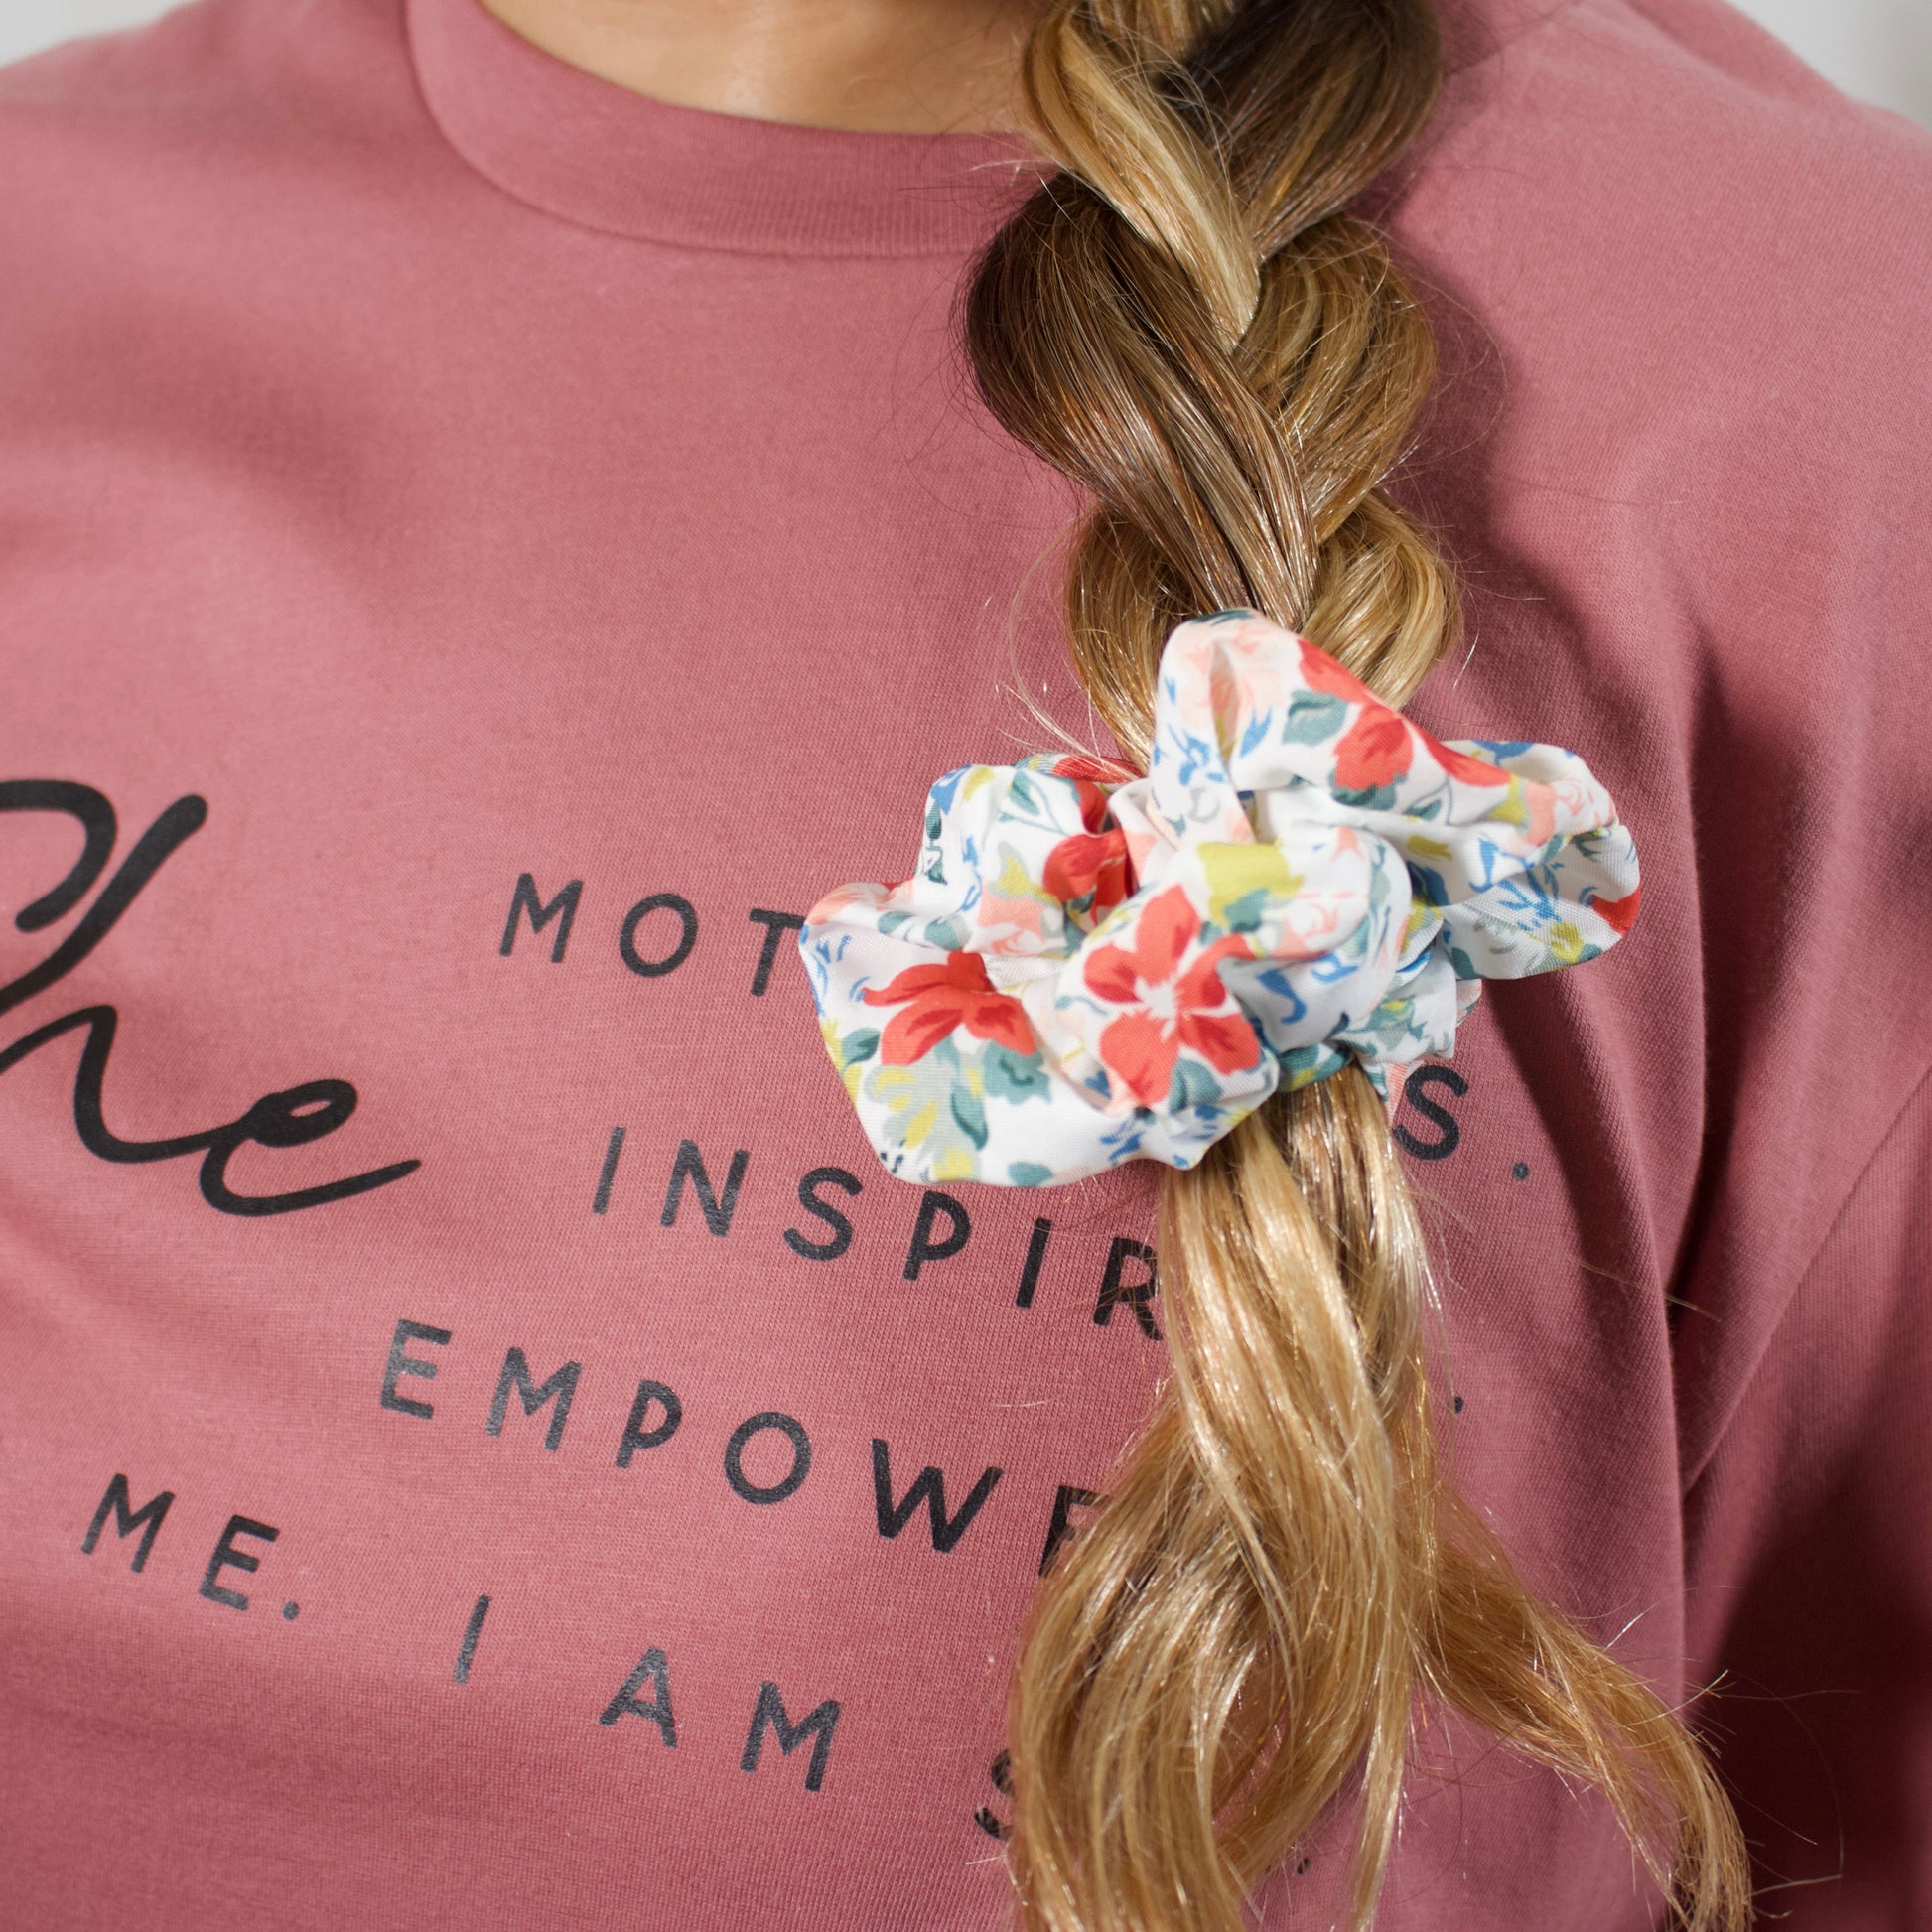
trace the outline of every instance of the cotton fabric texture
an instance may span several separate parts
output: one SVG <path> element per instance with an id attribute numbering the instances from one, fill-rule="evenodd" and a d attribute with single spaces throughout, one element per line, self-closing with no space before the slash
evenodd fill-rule
<path id="1" fill-rule="evenodd" d="M 665 109 L 559 67 L 464 0 L 215 0 L 0 76 L 0 1921 L 37 1932 L 271 1926 L 279 1932 L 993 1932 L 1010 1924 L 997 1768 L 1011 1657 L 1046 1546 L 1102 1491 L 1165 1364 L 1148 1162 L 1052 1193 L 885 1176 L 827 1065 L 791 922 L 830 886 L 909 865 L 934 774 L 1050 746 L 1033 708 L 1102 754 L 1065 664 L 1049 554 L 1078 503 L 975 408 L 949 334 L 955 286 L 1015 182 L 1006 143 L 836 135 Z M 1927 823 L 1928 141 L 1835 96 L 1759 33 L 1709 0 L 1505 0 L 1449 16 L 1455 73 L 1427 144 L 1375 202 L 1443 339 L 1444 379 L 1401 491 L 1454 555 L 1470 628 L 1407 711 L 1435 736 L 1563 744 L 1585 759 L 1643 849 L 1642 919 L 1605 958 L 1493 989 L 1393 1116 L 1438 1257 L 1454 1474 L 1535 1583 L 1677 1700 L 1721 1670 L 1720 1741 L 1776 1906 L 1796 1932 L 1892 1932 L 1932 1892 L 1932 1721 L 1921 1688 L 1932 1601 Z M 1427 1727 L 1378 1932 L 1637 1932 L 1658 1922 L 1609 1820 L 1461 1725 Z M 1330 1922 L 1345 1878 L 1323 1835 L 1257 1901 L 1269 1931 Z"/>
<path id="2" fill-rule="evenodd" d="M 1149 775 L 1076 756 L 1034 756 L 1011 767 L 967 766 L 946 774 L 927 795 L 924 842 L 912 877 L 897 886 L 852 885 L 819 901 L 799 936 L 826 1042 L 876 1153 L 899 1177 L 1043 1186 L 1076 1181 L 1138 1157 L 1184 1169 L 1264 1101 L 1359 1063 L 1387 1099 L 1391 1070 L 1453 1052 L 1456 1025 L 1488 979 L 1518 979 L 1599 957 L 1635 921 L 1640 892 L 1635 843 L 1582 759 L 1556 746 L 1438 741 L 1391 710 L 1327 653 L 1250 612 L 1226 612 L 1178 626 L 1162 655 Z"/>

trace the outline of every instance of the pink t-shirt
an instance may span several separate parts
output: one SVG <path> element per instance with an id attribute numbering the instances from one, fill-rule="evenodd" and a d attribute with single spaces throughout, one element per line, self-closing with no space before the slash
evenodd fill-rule
<path id="1" fill-rule="evenodd" d="M 983 1932 L 1008 1922 L 997 1758 L 1010 1658 L 1041 1558 L 1100 1490 L 1162 1368 L 1148 1168 L 1052 1193 L 906 1186 L 872 1160 L 820 1046 L 792 930 L 821 891 L 905 870 L 933 775 L 1040 746 L 1029 701 L 1084 730 L 1041 562 L 1076 503 L 973 403 L 948 332 L 960 272 L 1015 192 L 1009 144 L 810 132 L 665 108 L 550 62 L 464 0 L 205 0 L 149 30 L 30 62 L 0 83 L 0 1922 L 7 1926 Z M 1582 971 L 1494 989 L 1397 1122 L 1437 1238 L 1458 1477 L 1536 1582 L 1673 1695 L 1726 1672 L 1710 1714 L 1775 1907 L 1806 1932 L 1922 1923 L 1932 1903 L 1932 1310 L 1928 1310 L 1932 763 L 1927 672 L 1932 143 L 1840 97 L 1712 0 L 1488 0 L 1451 20 L 1456 75 L 1417 160 L 1378 201 L 1445 342 L 1442 391 L 1402 489 L 1439 525 L 1466 583 L 1472 637 L 1415 708 L 1434 731 L 1572 745 L 1610 786 L 1643 851 L 1646 914 L 1627 944 Z M 1458 1725 L 1424 1733 L 1382 1926 L 1412 1932 L 1625 1932 L 1657 1917 L 1605 1816 Z M 1322 1924 L 1341 1878 L 1331 1834 L 1266 1888 L 1263 1923 Z"/>

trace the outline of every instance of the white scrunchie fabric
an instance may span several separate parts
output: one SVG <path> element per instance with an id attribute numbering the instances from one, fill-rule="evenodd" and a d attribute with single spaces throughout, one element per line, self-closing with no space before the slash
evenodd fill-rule
<path id="1" fill-rule="evenodd" d="M 1140 1157 L 1185 1169 L 1273 1092 L 1325 1078 L 1354 1057 L 1387 1095 L 1389 1069 L 1451 1052 L 1456 1026 L 1487 978 L 1519 978 L 1597 957 L 1631 927 L 1640 895 L 1635 844 L 1582 759 L 1548 744 L 1433 740 L 1316 647 L 1252 613 L 1232 612 L 1180 625 L 1163 651 L 1150 771 L 1140 778 L 1100 759 L 1050 756 L 951 771 L 931 788 L 917 873 L 897 886 L 850 885 L 823 898 L 799 935 L 829 1051 L 872 1143 L 891 1173 L 921 1182 L 968 1179 L 1031 1186 L 1072 1181 Z"/>

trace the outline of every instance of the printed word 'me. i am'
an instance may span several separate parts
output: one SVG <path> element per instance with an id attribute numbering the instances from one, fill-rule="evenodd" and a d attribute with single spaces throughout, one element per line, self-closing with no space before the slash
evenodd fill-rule
<path id="1" fill-rule="evenodd" d="M 767 1738 L 785 1759 L 809 1745 L 802 1784 L 809 1793 L 822 1789 L 843 1703 L 826 1698 L 794 1720 L 778 1683 L 767 1678 L 759 1686 L 739 1761 L 742 1772 L 756 1774 L 764 1758 Z M 94 1557 L 110 1527 L 117 1545 L 137 1537 L 127 1569 L 135 1576 L 144 1572 L 177 1498 L 174 1490 L 162 1490 L 136 1508 L 128 1475 L 118 1471 L 111 1479 L 79 1545 L 82 1556 Z M 672 1705 L 671 1662 L 662 1648 L 648 1648 L 596 1714 L 597 1725 L 613 1728 L 630 1718 L 652 1725 L 664 1749 L 678 1749 L 682 1720 Z M 259 1576 L 269 1548 L 281 1540 L 282 1528 L 238 1513 L 229 1517 L 202 1575 L 198 1595 L 230 1611 L 248 1612 L 252 1595 L 232 1587 L 239 1573 Z M 493 1598 L 487 1594 L 477 1596 L 462 1635 L 450 1682 L 468 1685 L 477 1667 L 479 1646 Z M 303 1607 L 292 1599 L 281 1606 L 281 1620 L 293 1624 Z"/>

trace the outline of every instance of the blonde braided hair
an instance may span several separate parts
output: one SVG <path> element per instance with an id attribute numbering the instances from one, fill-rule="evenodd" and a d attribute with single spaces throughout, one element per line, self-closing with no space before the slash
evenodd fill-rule
<path id="1" fill-rule="evenodd" d="M 1247 1892 L 1345 1791 L 1359 1807 L 1351 1921 L 1366 1924 L 1391 1853 L 1412 1711 L 1419 1696 L 1461 1710 L 1524 1754 L 1601 1790 L 1686 1927 L 1711 1932 L 1748 1922 L 1748 1867 L 1733 1813 L 1695 1740 L 1642 1681 L 1526 1589 L 1490 1536 L 1439 1475 L 1422 1332 L 1428 1260 L 1381 1102 L 1357 1069 L 1274 1102 L 1166 1186 L 1160 1256 L 1173 1374 L 1104 1505 L 1044 1584 L 1014 1685 L 1014 1870 L 1031 1932 L 1236 1932 Z M 1074 661 L 1097 710 L 1124 746 L 1146 757 L 1160 648 L 1178 621 L 1219 608 L 1251 607 L 1311 637 L 1398 706 L 1420 686 L 1455 626 L 1452 587 L 1426 536 L 1382 491 L 1434 374 L 1431 332 L 1383 246 L 1347 207 L 1420 131 L 1438 88 L 1441 44 L 1428 0 L 1055 0 L 1031 36 L 1023 71 L 1030 131 L 1058 173 L 1000 230 L 966 298 L 966 339 L 983 396 L 1007 428 L 1094 498 L 1071 559 L 1066 609 Z"/>

